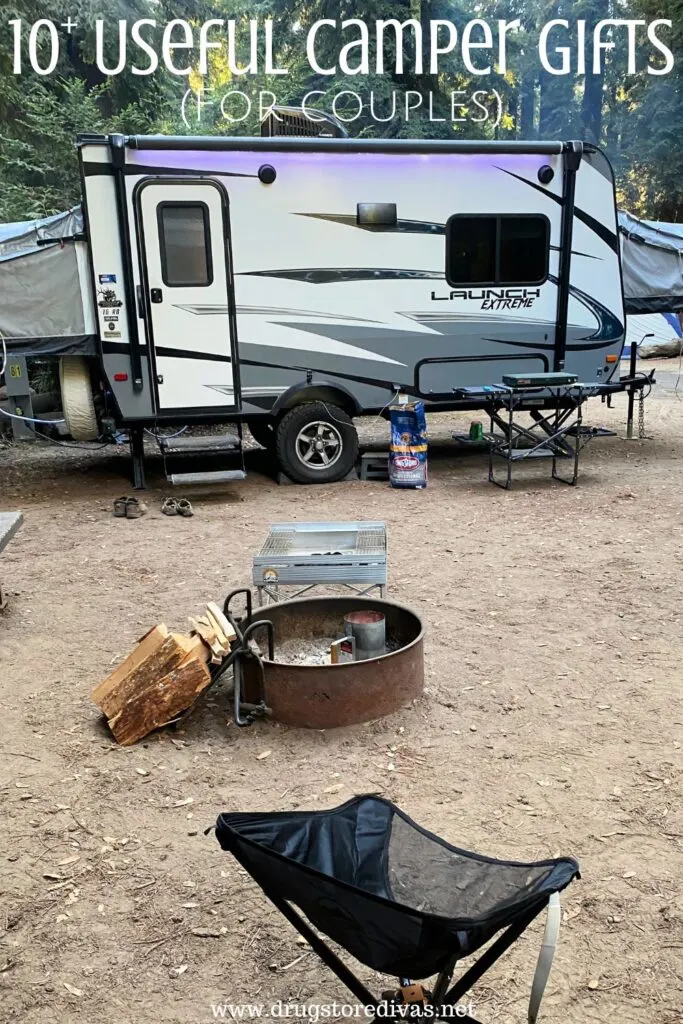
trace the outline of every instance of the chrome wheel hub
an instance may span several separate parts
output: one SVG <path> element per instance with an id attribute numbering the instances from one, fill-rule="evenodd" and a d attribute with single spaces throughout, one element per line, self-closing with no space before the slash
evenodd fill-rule
<path id="1" fill-rule="evenodd" d="M 332 466 L 339 460 L 344 446 L 340 432 L 330 423 L 323 421 L 315 421 L 307 424 L 299 432 L 296 438 L 295 446 L 298 459 L 305 465 L 314 470 L 324 470 Z"/>

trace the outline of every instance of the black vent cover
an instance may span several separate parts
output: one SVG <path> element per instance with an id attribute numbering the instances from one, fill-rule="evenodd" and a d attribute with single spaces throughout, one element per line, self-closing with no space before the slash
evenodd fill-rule
<path id="1" fill-rule="evenodd" d="M 345 138 L 349 136 L 343 124 L 332 115 L 318 110 L 311 109 L 309 117 L 299 107 L 273 106 L 261 123 L 261 137 L 284 136 L 297 137 L 322 137 Z"/>

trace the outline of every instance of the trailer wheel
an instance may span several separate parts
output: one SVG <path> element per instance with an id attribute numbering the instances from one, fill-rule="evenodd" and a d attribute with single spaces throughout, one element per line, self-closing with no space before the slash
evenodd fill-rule
<path id="1" fill-rule="evenodd" d="M 308 484 L 339 481 L 344 478 L 354 466 L 358 451 L 358 437 L 350 417 L 339 407 L 325 403 L 314 402 L 296 406 L 285 414 L 276 428 L 276 453 L 282 471 L 296 482 Z"/>
<path id="2" fill-rule="evenodd" d="M 272 417 L 264 417 L 247 419 L 247 425 L 252 436 L 258 444 L 270 451 L 275 447 L 275 425 Z"/>
<path id="3" fill-rule="evenodd" d="M 82 356 L 63 356 L 60 360 L 59 372 L 62 407 L 68 430 L 75 441 L 90 441 L 98 438 L 100 433 L 94 404 L 88 362 Z"/>

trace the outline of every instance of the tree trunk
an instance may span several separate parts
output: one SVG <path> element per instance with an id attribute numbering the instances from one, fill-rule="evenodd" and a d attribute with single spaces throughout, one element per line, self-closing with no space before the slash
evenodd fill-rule
<path id="1" fill-rule="evenodd" d="M 595 143 L 599 143 L 602 126 L 602 115 L 604 71 L 596 75 L 591 73 L 586 75 L 581 113 L 581 118 L 584 140 Z"/>
<path id="2" fill-rule="evenodd" d="M 535 75 L 533 71 L 528 71 L 522 76 L 518 136 L 523 140 L 529 140 L 534 138 L 535 90 Z"/>

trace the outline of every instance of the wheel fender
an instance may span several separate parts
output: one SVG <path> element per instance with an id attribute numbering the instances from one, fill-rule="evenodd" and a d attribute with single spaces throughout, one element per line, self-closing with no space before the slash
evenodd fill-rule
<path id="1" fill-rule="evenodd" d="M 335 382 L 323 380 L 309 383 L 302 383 L 293 385 L 280 395 L 272 408 L 272 414 L 277 415 L 299 405 L 319 401 L 338 405 L 353 417 L 361 415 L 362 410 L 358 401 L 348 388 Z"/>

